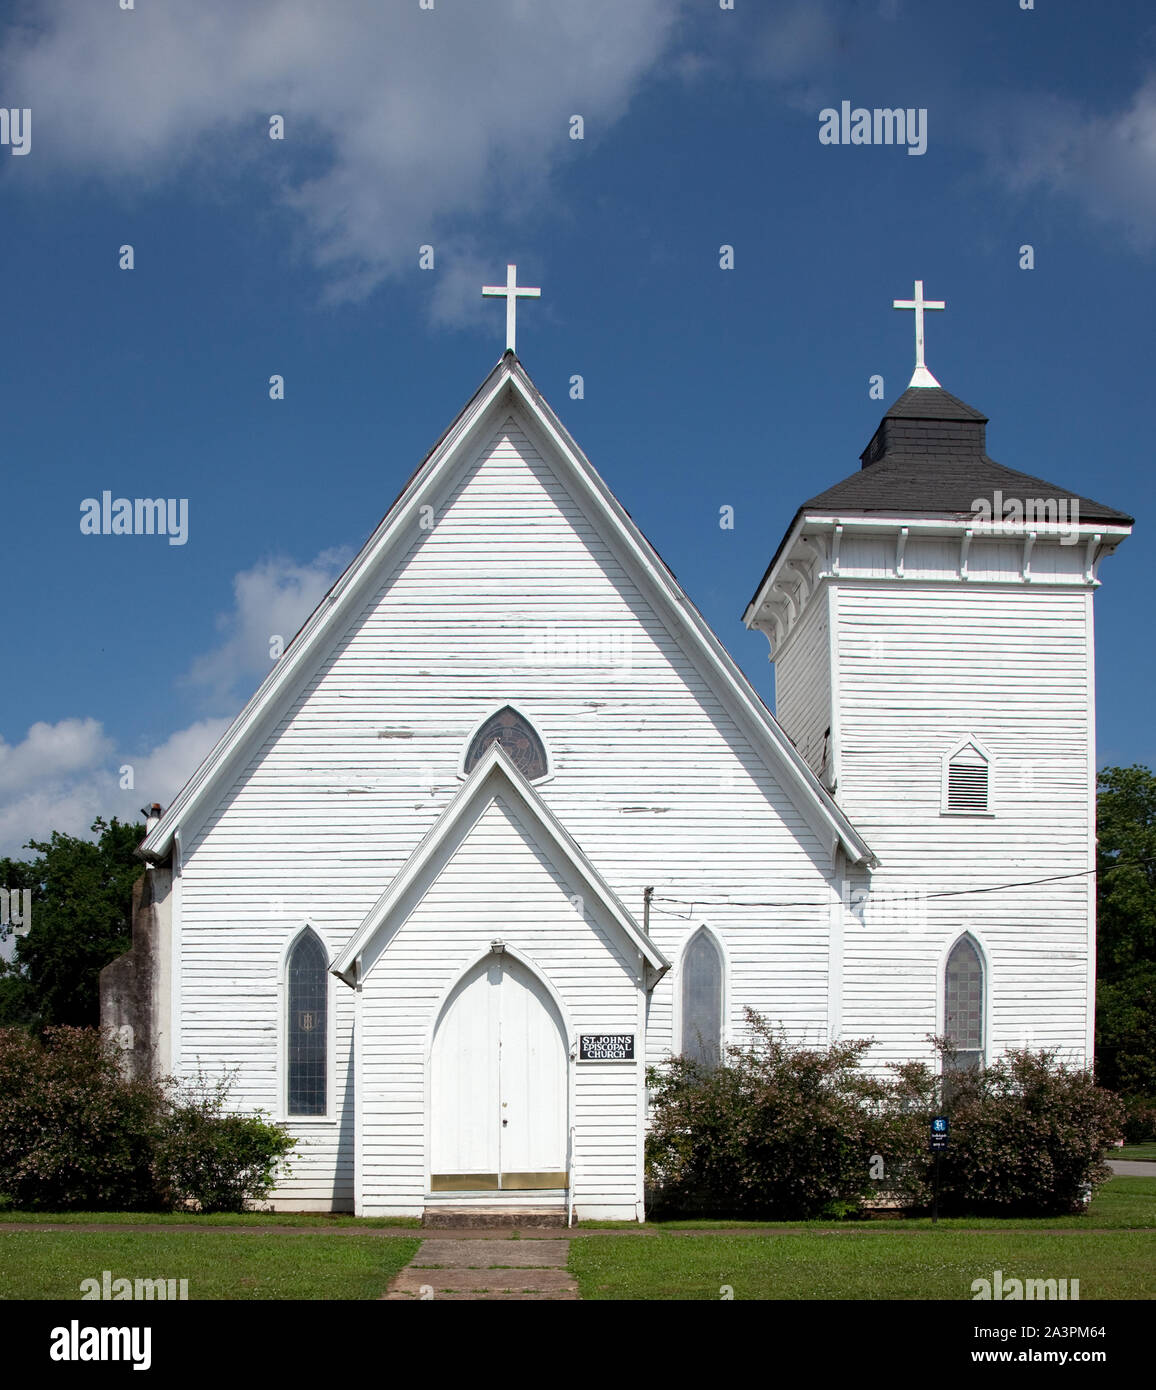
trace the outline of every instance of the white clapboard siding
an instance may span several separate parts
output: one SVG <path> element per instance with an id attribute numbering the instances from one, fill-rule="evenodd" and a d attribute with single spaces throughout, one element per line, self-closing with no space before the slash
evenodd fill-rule
<path id="1" fill-rule="evenodd" d="M 847 922 L 842 942 L 842 1032 L 877 1038 L 879 1059 L 896 1061 L 911 1055 L 912 1038 L 942 1031 L 942 960 L 952 941 L 971 930 L 986 952 L 989 981 L 989 1057 L 1011 1046 L 1056 1047 L 1070 1060 L 1084 1061 L 1090 1027 L 1089 968 L 1093 929 L 1092 882 L 1088 870 L 1094 829 L 1090 782 L 1092 725 L 1091 598 L 1088 590 L 1012 582 L 1005 585 L 929 584 L 907 579 L 888 583 L 839 582 L 836 606 L 838 800 L 882 861 L 873 878 L 872 893 L 960 894 L 927 898 L 924 924 L 890 921 L 882 901 L 876 925 Z M 976 738 L 990 756 L 990 816 L 942 814 L 943 760 L 964 738 Z M 1056 881 L 990 892 L 959 892 L 1051 877 Z"/>
<path id="2" fill-rule="evenodd" d="M 674 980 L 681 949 L 692 931 L 707 921 L 726 943 L 730 964 L 728 1035 L 739 1037 L 744 1004 L 768 1013 L 797 1037 L 824 1037 L 827 1022 L 830 846 L 819 841 L 696 663 L 663 623 L 607 543 L 512 416 L 436 497 L 433 530 L 415 530 L 411 546 L 282 711 L 275 728 L 200 824 L 184 827 L 180 933 L 181 1068 L 240 1069 L 235 1103 L 280 1112 L 278 980 L 289 941 L 308 920 L 335 956 L 459 789 L 463 751 L 482 720 L 508 701 L 532 722 L 546 743 L 551 775 L 537 790 L 636 920 L 642 922 L 644 888 L 655 887 L 651 937 L 676 968 L 655 988 L 646 1029 L 647 1058 L 659 1061 L 674 1045 Z M 375 980 L 363 998 L 363 1064 L 391 1068 L 389 1113 L 371 1113 L 366 1095 L 361 1145 L 366 1198 L 384 1209 L 391 1182 L 413 1203 L 425 1172 L 424 1089 L 411 1022 L 373 1011 Z M 295 1177 L 278 1200 L 350 1202 L 353 1141 L 350 1121 L 353 992 L 336 982 L 336 1094 L 350 1097 L 345 1119 L 296 1125 L 312 1146 L 294 1159 Z M 639 1164 L 617 1157 L 587 1174 L 606 1206 L 633 1200 Z M 428 1011 L 445 980 L 444 969 L 407 996 Z M 579 1090 L 576 1114 L 597 1140 L 596 1098 Z M 482 911 L 485 903 L 476 890 L 457 900 L 463 911 Z M 585 996 L 610 1004 L 592 980 Z M 550 966 L 566 975 L 565 950 Z"/>
<path id="3" fill-rule="evenodd" d="M 823 760 L 827 731 L 831 723 L 831 680 L 828 590 L 824 585 L 815 596 L 775 655 L 776 715 L 783 728 L 815 773 L 822 779 L 825 775 Z"/>
<path id="4" fill-rule="evenodd" d="M 522 957 L 538 969 L 558 994 L 571 1046 L 581 1031 L 637 1032 L 641 983 L 639 965 L 613 926 L 588 907 L 580 913 L 570 900 L 582 886 L 568 879 L 509 808 L 495 801 L 457 846 L 383 950 L 367 965 L 363 991 L 363 1112 L 367 1135 L 376 1134 L 379 1142 L 365 1145 L 361 1208 L 368 1214 L 420 1212 L 425 1203 L 428 1166 L 424 1141 L 425 1069 L 439 1008 L 462 973 L 487 953 L 494 938 L 517 944 Z M 633 1065 L 571 1065 L 574 1071 L 576 1203 L 586 1210 L 613 1208 L 619 1217 L 634 1217 L 640 1196 L 637 1158 L 640 1059 Z"/>

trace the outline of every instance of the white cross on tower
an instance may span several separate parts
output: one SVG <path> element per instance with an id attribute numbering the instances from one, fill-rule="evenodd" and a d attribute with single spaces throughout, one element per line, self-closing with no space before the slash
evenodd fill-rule
<path id="1" fill-rule="evenodd" d="M 506 350 L 515 352 L 516 320 L 516 302 L 518 297 L 541 297 L 541 288 L 519 287 L 516 283 L 516 266 L 510 263 L 507 267 L 507 281 L 505 286 L 483 286 L 482 291 L 484 297 L 506 297 Z"/>
<path id="2" fill-rule="evenodd" d="M 944 310 L 946 306 L 944 301 L 928 301 L 923 298 L 923 281 L 917 280 L 914 286 L 914 298 L 910 300 L 893 300 L 894 309 L 915 310 L 916 362 L 915 371 L 908 387 L 939 387 L 939 383 L 926 367 L 924 349 L 924 322 L 923 315 L 925 310 Z"/>

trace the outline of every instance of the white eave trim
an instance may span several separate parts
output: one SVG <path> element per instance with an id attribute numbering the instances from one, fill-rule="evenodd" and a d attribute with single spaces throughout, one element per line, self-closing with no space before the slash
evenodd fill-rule
<path id="1" fill-rule="evenodd" d="M 330 971 L 352 987 L 360 974 L 359 960 L 377 933 L 387 924 L 395 908 L 437 852 L 466 820 L 476 821 L 500 794 L 512 800 L 538 826 L 575 878 L 585 885 L 646 964 L 646 986 L 648 990 L 670 969 L 670 964 L 634 919 L 565 828 L 496 742 L 492 744 L 464 783 L 364 919 L 332 965 Z"/>
<path id="2" fill-rule="evenodd" d="M 953 534 L 967 540 L 968 549 L 973 542 L 993 539 L 1022 540 L 1034 532 L 1034 541 L 1075 534 L 1090 544 L 1112 546 L 1131 534 L 1132 527 L 1123 523 L 1081 522 L 1076 525 L 1036 523 L 982 523 L 969 516 L 916 517 L 900 514 L 856 514 L 805 512 L 798 516 L 778 554 L 778 558 L 743 614 L 743 623 L 750 629 L 765 608 L 770 594 L 781 578 L 784 568 L 789 565 L 803 528 L 817 528 L 829 532 L 885 530 L 913 534 Z M 837 567 L 829 572 L 837 574 Z"/>
<path id="3" fill-rule="evenodd" d="M 979 522 L 971 515 L 953 515 L 918 517 L 899 514 L 848 515 L 833 513 L 806 513 L 800 520 L 800 524 L 844 527 L 853 529 L 908 528 L 912 531 L 932 533 L 946 531 L 958 533 L 969 528 L 978 536 L 1021 535 L 1031 529 L 1044 536 L 1072 534 L 1087 535 L 1097 532 L 1124 537 L 1131 534 L 1132 527 L 1123 523 L 1108 523 L 1100 521 L 1079 522 L 1074 527 L 1064 523 L 1043 523 Z"/>

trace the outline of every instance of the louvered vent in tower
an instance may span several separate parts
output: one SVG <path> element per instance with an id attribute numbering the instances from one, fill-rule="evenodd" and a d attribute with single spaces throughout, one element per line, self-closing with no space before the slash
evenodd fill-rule
<path id="1" fill-rule="evenodd" d="M 989 808 L 989 766 L 987 760 L 974 746 L 969 744 L 952 756 L 948 768 L 946 810 L 967 813 L 986 813 Z"/>

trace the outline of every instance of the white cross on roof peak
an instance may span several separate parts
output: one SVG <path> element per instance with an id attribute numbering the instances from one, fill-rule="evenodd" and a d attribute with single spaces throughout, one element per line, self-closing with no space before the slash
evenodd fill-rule
<path id="1" fill-rule="evenodd" d="M 908 387 L 931 388 L 941 385 L 925 365 L 924 334 L 924 321 L 923 316 L 925 310 L 944 310 L 946 306 L 944 301 L 928 301 L 923 298 L 923 280 L 916 280 L 914 284 L 914 297 L 910 300 L 893 300 L 894 309 L 915 310 L 916 362 L 915 370 Z"/>
<path id="2" fill-rule="evenodd" d="M 503 286 L 483 286 L 482 293 L 484 297 L 506 297 L 506 350 L 515 352 L 516 326 L 516 302 L 519 297 L 541 297 L 541 288 L 519 287 L 516 282 L 516 264 L 507 264 L 507 283 Z"/>

